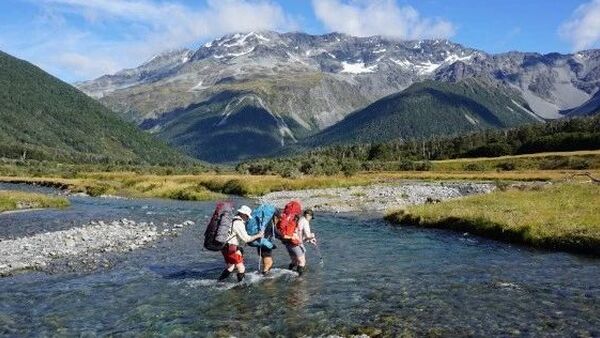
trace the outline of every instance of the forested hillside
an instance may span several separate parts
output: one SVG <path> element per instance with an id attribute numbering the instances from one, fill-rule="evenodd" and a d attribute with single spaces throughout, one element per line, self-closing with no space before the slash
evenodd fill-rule
<path id="1" fill-rule="evenodd" d="M 0 52 L 0 158 L 17 158 L 76 163 L 116 163 L 173 164 L 190 163 L 195 161 L 139 130 L 132 124 L 123 121 L 111 111 L 73 87 L 46 73 L 34 65 Z"/>
<path id="2" fill-rule="evenodd" d="M 447 83 L 430 81 L 414 84 L 406 90 L 381 99 L 363 109 L 353 113 L 340 122 L 303 142 L 310 146 L 319 146 L 331 144 L 377 142 L 399 139 L 407 140 L 438 135 L 450 135 L 494 128 L 508 128 L 530 123 L 541 123 L 541 119 L 526 107 L 526 103 L 516 93 L 490 83 L 473 79 L 469 79 L 456 83 Z"/>

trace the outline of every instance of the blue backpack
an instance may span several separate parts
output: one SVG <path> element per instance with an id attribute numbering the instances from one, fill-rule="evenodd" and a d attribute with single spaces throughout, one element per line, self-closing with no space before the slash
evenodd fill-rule
<path id="1" fill-rule="evenodd" d="M 273 217 L 277 210 L 277 208 L 270 204 L 262 204 L 253 210 L 250 218 L 246 224 L 246 230 L 249 235 L 254 235 L 258 234 L 262 230 L 263 232 L 270 223 Z M 248 243 L 248 245 L 255 247 L 261 246 L 268 249 L 273 249 L 273 244 L 271 240 L 264 237 L 258 240 Z"/>

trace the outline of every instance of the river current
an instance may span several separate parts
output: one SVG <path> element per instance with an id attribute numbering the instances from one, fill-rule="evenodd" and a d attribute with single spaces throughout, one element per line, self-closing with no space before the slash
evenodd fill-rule
<path id="1" fill-rule="evenodd" d="M 600 260 L 566 253 L 542 251 L 497 242 L 461 233 L 391 225 L 372 215 L 342 214 L 317 214 L 311 226 L 318 236 L 322 265 L 318 250 L 308 245 L 309 270 L 302 278 L 285 269 L 289 259 L 283 247 L 274 250 L 276 268 L 270 277 L 264 278 L 255 273 L 258 263 L 256 251 L 246 248 L 248 275 L 246 284 L 239 286 L 233 282 L 218 286 L 215 281 L 223 267 L 221 254 L 202 250 L 201 236 L 215 203 L 147 199 L 139 200 L 81 197 L 70 197 L 72 206 L 65 210 L 46 210 L 0 215 L 0 238 L 13 238 L 78 226 L 93 220 L 113 220 L 123 218 L 160 224 L 194 220 L 196 225 L 184 228 L 179 236 L 161 239 L 150 247 L 116 255 L 111 266 L 89 271 L 51 273 L 31 272 L 0 279 L 0 335 L 7 336 L 153 336 L 309 336 L 348 335 L 364 333 L 391 336 L 520 336 L 527 337 L 600 336 Z"/>

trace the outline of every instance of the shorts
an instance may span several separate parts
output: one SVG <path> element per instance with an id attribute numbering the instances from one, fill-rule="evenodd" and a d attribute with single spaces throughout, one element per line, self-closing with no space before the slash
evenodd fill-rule
<path id="1" fill-rule="evenodd" d="M 263 258 L 268 257 L 272 257 L 272 251 L 274 250 L 266 248 L 262 247 L 263 248 L 257 248 L 257 253 Z"/>
<path id="2" fill-rule="evenodd" d="M 235 245 L 226 245 L 221 251 L 226 263 L 229 264 L 240 264 L 244 262 L 243 257 L 243 250 L 242 248 Z"/>
<path id="3" fill-rule="evenodd" d="M 286 248 L 291 258 L 292 257 L 300 257 L 305 255 L 306 250 L 303 244 L 298 245 L 286 244 Z"/>

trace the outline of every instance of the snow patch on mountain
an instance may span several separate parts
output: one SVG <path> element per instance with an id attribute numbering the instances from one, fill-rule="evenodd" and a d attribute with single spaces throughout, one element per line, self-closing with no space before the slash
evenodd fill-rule
<path id="1" fill-rule="evenodd" d="M 474 55 L 473 54 L 466 56 L 459 56 L 455 54 L 452 55 L 448 56 L 447 56 L 444 61 L 443 63 L 450 64 L 451 64 L 458 61 L 464 62 L 468 61 L 472 59 Z"/>
<path id="2" fill-rule="evenodd" d="M 287 55 L 289 59 L 293 61 L 304 65 L 308 65 L 308 63 L 307 63 L 301 59 L 297 56 L 291 53 L 286 51 L 286 55 Z"/>
<path id="3" fill-rule="evenodd" d="M 360 74 L 367 73 L 374 73 L 378 66 L 376 65 L 366 66 L 366 64 L 364 63 L 350 63 L 343 61 L 341 64 L 343 68 L 341 72 L 344 73 Z"/>
<path id="4" fill-rule="evenodd" d="M 389 58 L 389 60 L 398 65 L 404 68 L 410 68 L 414 65 L 412 63 L 405 59 L 403 60 L 398 60 L 393 58 Z"/>
<path id="5" fill-rule="evenodd" d="M 239 33 L 235 34 L 232 38 L 219 44 L 221 46 L 227 47 L 227 48 L 246 45 L 247 41 L 247 39 L 251 37 L 255 37 L 257 39 L 262 41 L 269 42 L 270 40 L 262 35 L 255 32 L 250 32 L 244 35 L 243 35 Z"/>
<path id="6" fill-rule="evenodd" d="M 464 115 L 468 122 L 472 124 L 473 125 L 477 125 L 478 123 L 478 121 L 477 121 L 467 114 L 464 114 Z"/>
<path id="7" fill-rule="evenodd" d="M 255 47 L 251 47 L 249 50 L 240 52 L 238 53 L 228 53 L 223 55 L 219 55 L 215 54 L 212 56 L 217 59 L 227 58 L 231 58 L 243 56 L 251 53 L 254 51 Z"/>
<path id="8" fill-rule="evenodd" d="M 431 74 L 432 73 L 439 68 L 442 64 L 443 63 L 434 63 L 430 61 L 426 61 L 426 62 L 419 63 L 417 64 L 413 64 L 416 69 L 418 74 L 423 75 Z"/>
<path id="9" fill-rule="evenodd" d="M 190 87 L 190 91 L 198 91 L 208 88 L 207 86 L 203 86 L 203 81 L 200 81 L 198 84 L 191 88 Z"/>

